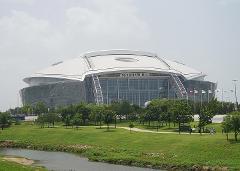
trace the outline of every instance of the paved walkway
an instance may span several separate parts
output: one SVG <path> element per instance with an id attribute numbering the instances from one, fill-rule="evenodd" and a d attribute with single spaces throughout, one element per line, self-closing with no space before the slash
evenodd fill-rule
<path id="1" fill-rule="evenodd" d="M 154 131 L 145 129 L 135 128 L 131 128 L 131 131 L 139 132 L 148 133 L 164 134 L 179 134 L 178 132 L 161 131 Z M 117 126 L 118 129 L 122 129 L 129 130 L 130 132 L 130 128 L 128 127 L 121 127 Z M 191 135 L 187 132 L 181 132 L 180 134 L 187 135 Z M 108 127 L 106 126 L 104 125 L 100 127 L 105 128 Z M 199 135 L 199 133 L 190 133 L 192 134 Z M 82 127 L 92 127 L 90 126 L 79 126 Z M 110 127 L 109 125 L 110 128 L 114 128 L 115 127 L 111 125 Z M 97 128 L 100 126 L 91 126 L 93 127 L 97 127 Z M 201 133 L 204 134 L 209 134 L 207 133 Z"/>
<path id="2" fill-rule="evenodd" d="M 168 134 L 179 134 L 178 132 L 174 132 L 160 131 L 153 131 L 144 129 L 136 128 L 131 128 L 132 131 L 138 132 L 153 133 Z M 116 127 L 119 128 L 129 130 L 131 129 L 128 127 Z M 180 134 L 190 135 L 190 134 L 185 132 L 181 132 Z M 199 133 L 191 133 L 194 134 L 198 134 L 199 136 Z"/>

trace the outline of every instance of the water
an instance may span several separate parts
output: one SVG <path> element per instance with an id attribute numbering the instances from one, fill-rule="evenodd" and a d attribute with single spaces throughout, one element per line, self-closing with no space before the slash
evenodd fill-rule
<path id="1" fill-rule="evenodd" d="M 96 162 L 91 162 L 86 158 L 84 158 L 74 154 L 62 152 L 50 152 L 33 150 L 5 148 L 0 150 L 0 154 L 3 155 L 11 156 L 15 156 L 27 158 L 36 161 L 33 165 L 39 166 L 43 166 L 49 170 L 60 171 L 158 171 L 154 169 L 152 169 L 143 168 L 124 166 L 111 164 Z"/>

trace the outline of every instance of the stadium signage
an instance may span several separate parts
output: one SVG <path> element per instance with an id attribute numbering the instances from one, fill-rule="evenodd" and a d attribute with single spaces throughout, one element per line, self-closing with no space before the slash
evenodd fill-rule
<path id="1" fill-rule="evenodd" d="M 122 73 L 121 72 L 120 77 L 125 77 L 123 78 L 128 77 L 144 77 L 149 76 L 149 73 Z"/>

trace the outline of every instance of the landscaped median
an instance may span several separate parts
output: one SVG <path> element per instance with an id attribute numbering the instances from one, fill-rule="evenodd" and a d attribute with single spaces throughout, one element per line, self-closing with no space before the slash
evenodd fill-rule
<path id="1" fill-rule="evenodd" d="M 111 163 L 144 167 L 158 168 L 170 170 L 240 170 L 240 144 L 230 142 L 225 140 L 225 137 L 221 134 L 217 134 L 213 136 L 207 135 L 188 135 L 166 134 L 157 134 L 138 132 L 129 133 L 129 131 L 122 129 L 111 129 L 108 131 L 105 129 L 97 129 L 93 127 L 86 127 L 78 129 L 67 129 L 63 127 L 53 128 L 46 128 L 42 129 L 36 126 L 23 124 L 23 125 L 14 126 L 3 131 L 0 135 L 0 147 L 9 147 L 33 149 L 51 151 L 61 151 L 77 153 L 89 158 L 91 160 Z"/>

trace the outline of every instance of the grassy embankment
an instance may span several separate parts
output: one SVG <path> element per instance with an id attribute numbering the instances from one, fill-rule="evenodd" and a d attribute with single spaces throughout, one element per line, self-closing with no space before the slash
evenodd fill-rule
<path id="1" fill-rule="evenodd" d="M 1 158 L 1 155 L 0 158 L 0 171 L 45 171 L 45 169 L 37 167 L 28 166 L 24 166 L 16 163 L 7 161 Z"/>
<path id="2" fill-rule="evenodd" d="M 78 152 L 92 160 L 99 161 L 103 161 L 121 164 L 143 166 L 150 166 L 164 168 L 170 168 L 174 167 L 186 169 L 194 166 L 209 166 L 213 167 L 218 166 L 223 167 L 227 167 L 232 170 L 240 170 L 240 143 L 236 143 L 233 141 L 226 141 L 226 137 L 220 133 L 213 135 L 205 134 L 201 136 L 199 135 L 158 134 L 135 132 L 129 134 L 129 131 L 121 129 L 110 129 L 110 131 L 106 131 L 106 128 L 102 129 L 97 129 L 93 127 L 83 127 L 78 130 L 74 129 L 67 129 L 61 126 L 56 128 L 46 128 L 42 129 L 37 126 L 26 124 L 16 126 L 16 124 L 0 133 L 0 140 L 13 140 L 17 147 L 51 150 Z M 219 129 L 220 129 L 220 125 L 214 125 Z M 88 146 L 78 146 L 78 144 L 86 145 Z"/>

